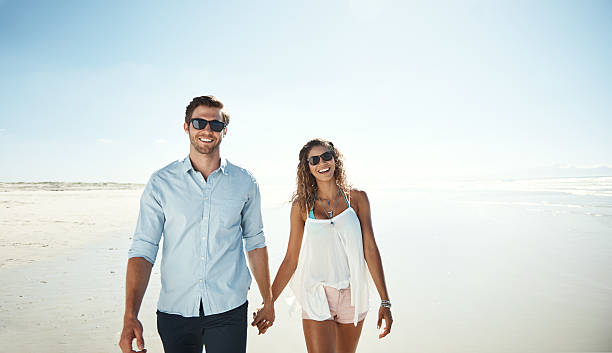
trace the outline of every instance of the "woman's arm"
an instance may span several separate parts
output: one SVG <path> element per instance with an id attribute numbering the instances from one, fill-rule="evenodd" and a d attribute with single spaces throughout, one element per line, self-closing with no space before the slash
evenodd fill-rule
<path id="1" fill-rule="evenodd" d="M 272 299 L 274 303 L 278 298 L 284 289 L 297 268 L 300 250 L 302 242 L 306 218 L 305 211 L 297 202 L 293 202 L 290 217 L 290 235 L 286 254 L 284 259 L 279 268 L 272 285 Z"/>
<path id="2" fill-rule="evenodd" d="M 357 206 L 357 213 L 361 226 L 365 259 L 371 275 L 378 292 L 381 300 L 390 301 L 387 289 L 380 253 L 375 240 L 373 230 L 371 217 L 370 204 L 367 195 L 364 191 L 352 190 L 351 194 Z M 390 331 L 393 319 L 392 318 L 390 308 L 386 308 L 381 306 L 379 310 L 378 323 L 379 329 L 384 318 L 386 324 L 384 332 L 378 336 L 381 338 L 387 335 Z"/>
<path id="3" fill-rule="evenodd" d="M 381 300 L 389 300 L 380 253 L 375 240 L 373 231 L 369 201 L 367 195 L 364 191 L 352 190 L 351 192 L 353 199 L 357 204 L 357 212 L 361 225 L 362 235 L 363 239 L 364 255 L 370 272 L 375 285 L 380 296 Z"/>
<path id="4" fill-rule="evenodd" d="M 271 288 L 272 294 L 272 304 L 276 301 L 289 281 L 296 269 L 303 236 L 305 220 L 305 211 L 294 201 L 290 215 L 290 233 L 287 251 L 284 259 L 279 268 Z M 261 320 L 257 326 L 260 334 L 264 334 L 271 325 Z M 254 322 L 258 321 L 260 312 L 254 314 Z"/>

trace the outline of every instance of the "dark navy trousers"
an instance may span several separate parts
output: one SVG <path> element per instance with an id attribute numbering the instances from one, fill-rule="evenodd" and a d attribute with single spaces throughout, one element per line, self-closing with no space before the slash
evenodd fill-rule
<path id="1" fill-rule="evenodd" d="M 223 313 L 208 315 L 204 315 L 201 303 L 199 317 L 185 317 L 178 315 L 165 313 L 157 311 L 157 323 L 158 331 L 161 337 L 165 353 L 202 353 L 203 347 L 207 348 L 205 353 L 245 353 L 247 336 L 247 313 L 248 301 L 239 307 Z"/>

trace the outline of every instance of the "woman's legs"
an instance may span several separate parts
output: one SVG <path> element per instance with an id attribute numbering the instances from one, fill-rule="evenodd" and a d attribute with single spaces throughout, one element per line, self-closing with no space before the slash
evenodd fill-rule
<path id="1" fill-rule="evenodd" d="M 350 288 L 338 289 L 331 287 L 325 286 L 325 292 L 328 302 L 332 319 L 323 321 L 319 321 L 308 319 L 308 315 L 303 312 L 303 327 L 308 353 L 355 353 L 362 329 L 366 313 L 363 313 L 358 316 L 358 322 L 356 326 L 352 323 L 355 311 L 355 307 L 351 305 L 351 296 Z"/>
<path id="2" fill-rule="evenodd" d="M 355 353 L 362 329 L 364 320 L 360 321 L 356 326 L 352 324 L 342 324 L 331 320 L 319 321 L 303 319 L 303 327 L 308 353 Z"/>
<path id="3" fill-rule="evenodd" d="M 362 329 L 364 320 L 358 322 L 357 327 L 352 323 L 348 324 L 336 323 L 336 346 L 337 348 L 336 353 L 355 353 Z"/>
<path id="4" fill-rule="evenodd" d="M 308 353 L 336 353 L 336 333 L 337 323 L 331 320 L 322 321 L 318 321 L 307 319 L 303 319 L 303 328 Z"/>

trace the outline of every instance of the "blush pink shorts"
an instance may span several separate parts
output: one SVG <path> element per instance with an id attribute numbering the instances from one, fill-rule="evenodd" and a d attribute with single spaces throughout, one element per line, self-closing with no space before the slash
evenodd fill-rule
<path id="1" fill-rule="evenodd" d="M 326 286 L 324 288 L 327 298 L 330 311 L 332 317 L 329 319 L 342 324 L 352 324 L 355 310 L 355 307 L 351 305 L 351 287 L 338 290 L 338 289 L 332 287 Z M 358 322 L 363 320 L 366 317 L 367 311 L 358 315 Z M 302 319 L 310 319 L 306 313 L 302 310 Z"/>

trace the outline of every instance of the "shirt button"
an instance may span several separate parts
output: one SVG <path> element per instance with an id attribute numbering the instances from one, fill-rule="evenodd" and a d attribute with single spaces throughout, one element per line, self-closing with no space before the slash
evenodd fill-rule
<path id="1" fill-rule="evenodd" d="M 205 240 L 205 237 L 203 235 L 202 239 Z"/>
<path id="2" fill-rule="evenodd" d="M 200 280 L 200 283 L 204 282 L 202 281 L 204 280 Z"/>
<path id="3" fill-rule="evenodd" d="M 206 216 L 204 216 L 204 220 L 207 220 L 209 218 Z"/>
<path id="4" fill-rule="evenodd" d="M 201 257 L 201 260 L 204 260 L 204 257 Z"/>

